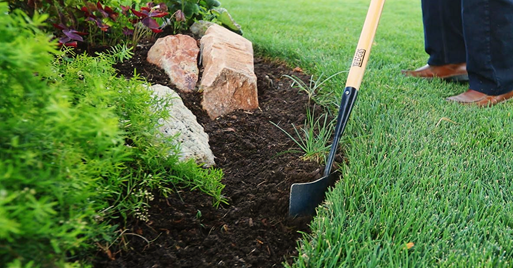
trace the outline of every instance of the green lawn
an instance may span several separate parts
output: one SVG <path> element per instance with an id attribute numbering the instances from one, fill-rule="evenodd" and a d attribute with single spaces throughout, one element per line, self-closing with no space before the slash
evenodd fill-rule
<path id="1" fill-rule="evenodd" d="M 400 69 L 414 68 L 425 64 L 427 57 L 423 50 L 423 40 L 420 1 L 397 0 L 386 3 L 367 69 L 356 104 L 341 143 L 349 161 L 347 166 L 340 167 L 344 177 L 331 192 L 312 223 L 312 232 L 299 242 L 299 255 L 295 267 L 513 267 L 513 183 L 512 102 L 485 109 L 463 106 L 446 102 L 444 98 L 465 91 L 469 85 L 449 83 L 440 80 L 426 81 L 400 76 Z M 223 4 L 242 27 L 246 37 L 253 42 L 257 53 L 284 60 L 292 66 L 299 66 L 315 76 L 329 75 L 349 68 L 368 7 L 369 0 L 320 1 L 252 0 L 223 0 Z M 346 72 L 332 79 L 319 93 L 317 101 L 335 106 L 345 85 Z M 406 249 L 406 243 L 415 243 L 411 249 Z"/>

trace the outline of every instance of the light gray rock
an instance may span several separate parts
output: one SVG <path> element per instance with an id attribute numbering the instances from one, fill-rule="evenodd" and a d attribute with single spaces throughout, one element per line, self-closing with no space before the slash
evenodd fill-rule
<path id="1" fill-rule="evenodd" d="M 215 24 L 215 23 L 207 21 L 200 20 L 193 23 L 190 28 L 191 32 L 198 38 L 204 37 L 205 33 L 209 27 Z"/>
<path id="2" fill-rule="evenodd" d="M 215 165 L 214 156 L 208 143 L 209 139 L 202 126 L 197 121 L 194 115 L 184 104 L 178 94 L 168 87 L 160 85 L 153 85 L 150 89 L 154 92 L 154 96 L 160 98 L 171 98 L 171 104 L 169 112 L 170 116 L 167 120 L 161 119 L 159 121 L 162 125 L 159 129 L 163 136 L 167 137 L 176 135 L 175 141 L 179 143 L 181 151 L 180 160 L 185 161 L 185 160 L 194 159 L 199 164 L 203 164 L 206 168 Z"/>

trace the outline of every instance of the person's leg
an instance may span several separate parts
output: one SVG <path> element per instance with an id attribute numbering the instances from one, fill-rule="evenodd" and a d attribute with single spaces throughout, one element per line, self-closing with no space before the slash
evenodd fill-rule
<path id="1" fill-rule="evenodd" d="M 504 94 L 513 90 L 513 0 L 462 0 L 462 6 L 463 32 L 465 39 L 467 50 L 467 68 L 469 75 L 469 88 L 488 95 L 497 95 Z M 428 2 L 432 0 L 425 0 Z"/>
<path id="2" fill-rule="evenodd" d="M 422 10 L 424 31 L 425 47 L 425 52 L 429 55 L 428 64 L 415 70 L 403 70 L 402 73 L 406 76 L 425 78 L 432 78 L 436 77 L 449 80 L 458 81 L 467 81 L 468 79 L 466 68 L 466 53 L 461 16 L 461 0 L 422 0 Z"/>
<path id="3" fill-rule="evenodd" d="M 425 51 L 430 56 L 428 62 L 429 65 L 437 66 L 442 65 L 464 63 L 466 60 L 466 51 L 464 38 L 463 34 L 462 19 L 461 13 L 462 9 L 462 0 L 422 0 L 422 9 L 425 43 Z"/>

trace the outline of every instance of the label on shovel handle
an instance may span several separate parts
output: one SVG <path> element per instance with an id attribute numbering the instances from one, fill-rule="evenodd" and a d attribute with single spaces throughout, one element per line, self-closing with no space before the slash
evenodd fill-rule
<path id="1" fill-rule="evenodd" d="M 366 50 L 364 49 L 357 49 L 355 53 L 354 58 L 352 64 L 353 67 L 362 67 L 366 52 Z"/>

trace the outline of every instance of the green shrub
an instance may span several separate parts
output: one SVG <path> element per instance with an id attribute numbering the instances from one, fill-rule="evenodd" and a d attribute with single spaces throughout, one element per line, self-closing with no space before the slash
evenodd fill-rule
<path id="1" fill-rule="evenodd" d="M 44 20 L 46 16 L 35 16 L 31 24 L 28 16 L 16 11 L 11 16 L 7 15 L 6 4 L 0 3 L 0 89 L 2 97 L 0 101 L 0 246 L 0 263 L 8 263 L 14 259 L 19 259 L 24 263 L 32 259 L 44 266 L 62 261 L 66 250 L 78 249 L 92 230 L 86 222 L 96 214 L 94 208 L 97 204 L 91 203 L 90 198 L 94 192 L 92 188 L 95 178 L 90 176 L 91 170 L 86 169 L 83 160 L 84 150 L 67 140 L 77 134 L 66 119 L 60 118 L 55 108 L 60 107 L 60 112 L 76 118 L 79 111 L 68 105 L 66 93 L 51 86 L 42 77 L 51 75 L 51 62 L 55 53 L 55 44 L 49 42 L 49 38 L 37 30 Z M 87 137 L 91 131 L 75 138 L 97 142 Z M 112 132 L 106 134 L 108 139 L 114 137 Z M 106 140 L 97 140 L 100 144 Z M 83 121 L 88 124 L 93 122 Z"/>
<path id="2" fill-rule="evenodd" d="M 175 187 L 197 188 L 214 197 L 214 205 L 224 201 L 220 193 L 224 186 L 220 183 L 222 172 L 215 170 L 203 170 L 193 162 L 179 163 L 176 153 L 178 149 L 171 140 L 159 137 L 157 130 L 159 119 L 167 116 L 168 100 L 154 98 L 140 80 L 117 77 L 111 65 L 118 59 L 123 59 L 130 54 L 126 48 L 118 48 L 114 54 L 101 54 L 94 58 L 82 55 L 70 58 L 55 50 L 58 44 L 49 41 L 49 37 L 38 30 L 47 16 L 35 15 L 32 20 L 22 12 L 14 11 L 9 16 L 5 2 L 0 4 L 0 124 L 0 262 L 15 267 L 48 267 L 81 266 L 74 261 L 86 258 L 88 250 L 95 245 L 110 244 L 117 239 L 115 222 L 122 223 L 129 215 L 147 221 L 146 209 L 154 194 L 166 195 Z"/>

